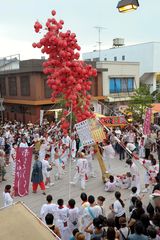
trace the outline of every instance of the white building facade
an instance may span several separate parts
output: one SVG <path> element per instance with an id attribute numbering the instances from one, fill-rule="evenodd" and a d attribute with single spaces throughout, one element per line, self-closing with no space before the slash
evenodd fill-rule
<path id="1" fill-rule="evenodd" d="M 103 61 L 112 61 L 117 62 L 121 61 L 125 62 L 139 62 L 140 64 L 140 69 L 139 74 L 140 82 L 145 83 L 143 84 L 148 84 L 150 87 L 151 92 L 155 90 L 160 87 L 160 42 L 150 42 L 148 43 L 138 44 L 129 46 L 125 46 L 112 48 L 104 50 L 101 50 L 100 55 L 100 60 Z M 99 60 L 99 51 L 96 51 L 92 52 L 84 53 L 83 56 L 82 56 L 84 60 L 88 60 L 93 61 Z"/>
<path id="2" fill-rule="evenodd" d="M 110 61 L 112 62 L 106 61 L 96 62 L 96 67 L 97 69 L 101 69 L 102 73 L 102 95 L 108 98 L 106 98 L 106 99 L 108 107 L 112 107 L 112 109 L 119 111 L 122 106 L 128 104 L 128 102 L 133 95 L 135 91 L 135 89 L 139 87 L 139 63 L 133 62 L 118 62 Z"/>

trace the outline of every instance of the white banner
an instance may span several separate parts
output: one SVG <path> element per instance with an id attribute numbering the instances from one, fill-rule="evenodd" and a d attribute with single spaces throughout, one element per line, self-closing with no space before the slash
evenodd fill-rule
<path id="1" fill-rule="evenodd" d="M 86 121 L 83 121 L 79 123 L 75 124 L 76 129 L 80 139 L 82 145 L 85 146 L 89 145 L 94 144 L 94 139 L 92 138 L 89 125 L 88 120 L 84 120 Z"/>
<path id="2" fill-rule="evenodd" d="M 40 127 L 42 125 L 44 113 L 44 110 L 40 110 Z"/>

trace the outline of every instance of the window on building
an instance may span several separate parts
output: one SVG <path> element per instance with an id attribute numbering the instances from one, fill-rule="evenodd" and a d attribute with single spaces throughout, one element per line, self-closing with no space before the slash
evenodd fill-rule
<path id="1" fill-rule="evenodd" d="M 5 77 L 0 77 L 0 97 L 2 97 L 6 96 L 6 88 L 5 81 Z"/>
<path id="2" fill-rule="evenodd" d="M 21 76 L 20 79 L 20 84 L 21 92 L 21 96 L 30 96 L 30 80 L 29 76 Z"/>
<path id="3" fill-rule="evenodd" d="M 12 96 L 17 96 L 17 82 L 16 77 L 12 76 L 14 77 L 8 77 L 8 81 L 9 91 L 9 95 Z"/>
<path id="4" fill-rule="evenodd" d="M 118 93 L 133 92 L 134 90 L 134 78 L 110 78 L 110 93 Z"/>
<path id="5" fill-rule="evenodd" d="M 125 55 L 123 55 L 122 58 L 123 62 L 125 59 Z"/>
<path id="6" fill-rule="evenodd" d="M 93 61 L 100 61 L 99 57 L 95 58 L 93 58 Z"/>
<path id="7" fill-rule="evenodd" d="M 114 61 L 117 61 L 117 57 L 114 57 Z"/>
<path id="8" fill-rule="evenodd" d="M 52 89 L 47 85 L 47 81 L 48 80 L 44 79 L 44 94 L 45 98 L 51 98 Z"/>

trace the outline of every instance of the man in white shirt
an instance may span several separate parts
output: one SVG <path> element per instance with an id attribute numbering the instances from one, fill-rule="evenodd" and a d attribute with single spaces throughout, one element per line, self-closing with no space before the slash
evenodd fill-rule
<path id="1" fill-rule="evenodd" d="M 16 159 L 16 152 L 17 146 L 15 142 L 14 144 L 12 144 L 10 155 L 11 170 L 13 176 L 15 173 Z"/>
<path id="2" fill-rule="evenodd" d="M 80 216 L 80 211 L 78 207 L 75 207 L 76 202 L 75 201 L 74 199 L 70 199 L 68 202 L 68 219 L 70 234 L 71 236 L 74 229 L 79 227 L 78 220 Z"/>
<path id="3" fill-rule="evenodd" d="M 0 139 L 0 147 L 2 147 L 3 148 L 5 143 L 5 139 L 1 134 Z"/>
<path id="4" fill-rule="evenodd" d="M 5 136 L 5 137 L 7 140 L 10 136 L 10 130 L 8 129 L 6 129 Z"/>
<path id="5" fill-rule="evenodd" d="M 69 152 L 71 143 L 71 139 L 67 134 L 63 134 L 65 135 L 62 137 L 62 143 L 66 145 L 67 149 L 67 153 L 69 156 Z"/>
<path id="6" fill-rule="evenodd" d="M 119 138 L 121 134 L 121 131 L 119 127 L 117 127 L 115 131 L 117 137 Z"/>
<path id="7" fill-rule="evenodd" d="M 71 139 L 67 134 L 64 134 L 63 138 L 62 136 L 62 143 L 64 144 L 69 148 L 70 147 Z"/>
<path id="8" fill-rule="evenodd" d="M 75 161 L 76 154 L 77 148 L 76 147 L 76 143 L 75 136 L 72 136 L 71 139 L 71 156 L 73 161 Z"/>
<path id="9" fill-rule="evenodd" d="M 62 147 L 60 149 L 60 158 L 62 161 L 62 163 L 64 166 L 65 167 L 67 163 L 68 157 L 68 150 L 66 145 L 64 144 L 62 144 Z"/>
<path id="10" fill-rule="evenodd" d="M 85 159 L 85 154 L 82 152 L 79 153 L 79 158 L 77 160 L 76 167 L 76 171 L 75 175 L 73 179 L 73 182 L 70 183 L 75 185 L 78 181 L 79 179 L 81 184 L 81 189 L 84 190 L 85 188 L 85 181 L 86 183 L 85 176 L 87 175 L 88 167 L 88 162 L 86 158 Z"/>
<path id="11" fill-rule="evenodd" d="M 68 220 L 69 214 L 69 210 L 64 204 L 64 203 L 63 199 L 58 199 L 57 204 L 58 204 L 57 211 L 57 226 L 60 230 L 61 235 L 63 240 L 68 240 L 70 237 L 69 223 Z"/>
<path id="12" fill-rule="evenodd" d="M 43 204 L 40 211 L 40 219 L 45 223 L 46 223 L 45 218 L 48 213 L 49 213 L 53 214 L 54 218 L 54 221 L 57 221 L 57 205 L 52 202 L 53 199 L 51 195 L 47 195 L 46 199 L 47 203 Z"/>
<path id="13" fill-rule="evenodd" d="M 136 146 L 132 143 L 126 142 L 125 143 L 126 148 L 127 148 L 132 152 L 134 152 L 136 150 Z"/>
<path id="14" fill-rule="evenodd" d="M 132 178 L 131 188 L 133 187 L 137 187 L 137 194 L 141 193 L 140 192 L 140 187 L 141 189 L 140 184 L 140 175 L 139 170 L 135 163 L 130 159 L 128 159 L 127 161 L 126 159 L 126 163 L 130 166 L 130 171 Z"/>
<path id="15" fill-rule="evenodd" d="M 134 143 L 135 141 L 135 134 L 131 129 L 128 133 L 128 138 L 127 136 L 128 139 L 129 144 L 130 143 Z"/>
<path id="16" fill-rule="evenodd" d="M 53 184 L 55 183 L 51 183 L 50 176 L 50 171 L 52 170 L 52 166 L 50 165 L 48 161 L 50 156 L 47 154 L 46 154 L 44 159 L 42 161 L 42 168 L 43 176 L 46 178 L 45 183 L 45 187 L 48 188 L 50 187 L 46 185 L 49 184 L 51 186 L 55 185 Z"/>
<path id="17" fill-rule="evenodd" d="M 103 146 L 103 152 L 102 156 L 104 161 L 105 161 L 107 166 L 106 166 L 108 170 L 109 173 L 111 170 L 111 162 L 114 158 L 115 156 L 115 152 L 110 142 L 108 141 L 106 146 Z"/>
<path id="18" fill-rule="evenodd" d="M 92 147 L 87 146 L 83 149 L 85 149 L 85 156 L 88 162 L 88 171 L 87 175 L 88 177 L 92 177 L 94 178 L 96 177 L 93 164 L 94 151 Z"/>
<path id="19" fill-rule="evenodd" d="M 47 143 L 46 143 L 44 138 L 43 137 L 40 141 L 39 157 L 39 159 L 41 162 L 44 158 L 47 151 Z"/>
<path id="20" fill-rule="evenodd" d="M 19 147 L 23 148 L 27 148 L 28 147 L 28 143 L 27 143 L 25 138 L 22 138 L 22 140 L 19 146 Z"/>

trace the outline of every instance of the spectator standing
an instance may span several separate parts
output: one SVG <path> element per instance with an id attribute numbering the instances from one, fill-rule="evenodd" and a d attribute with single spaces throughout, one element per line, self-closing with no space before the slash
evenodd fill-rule
<path id="1" fill-rule="evenodd" d="M 143 229 L 143 225 L 139 220 L 137 223 L 136 221 L 135 228 L 135 233 L 134 234 L 130 234 L 128 238 L 128 240 L 148 240 L 148 237 L 143 234 L 144 228 Z"/>
<path id="2" fill-rule="evenodd" d="M 125 211 L 124 207 L 125 205 L 123 201 L 121 199 L 121 193 L 117 191 L 116 193 L 115 191 L 115 196 L 116 200 L 113 205 L 112 207 L 111 205 L 111 210 L 114 212 L 115 216 L 115 225 L 118 230 L 120 227 L 119 221 L 120 217 L 125 217 Z"/>
<path id="3" fill-rule="evenodd" d="M 14 191 L 11 191 L 11 185 L 6 185 L 4 190 L 3 195 L 4 207 L 6 207 L 13 204 L 13 201 Z"/>
<path id="4" fill-rule="evenodd" d="M 48 227 L 49 227 L 52 232 L 53 230 L 54 235 L 55 233 L 60 239 L 61 237 L 61 236 L 59 228 L 56 226 L 55 225 L 53 222 L 54 220 L 54 216 L 50 213 L 48 213 L 45 218 L 46 223 Z"/>
<path id="5" fill-rule="evenodd" d="M 40 211 L 40 216 L 41 220 L 45 223 L 45 218 L 48 213 L 53 214 L 55 222 L 57 220 L 56 215 L 57 217 L 57 205 L 52 202 L 53 200 L 52 195 L 47 195 L 46 199 L 47 203 L 43 204 Z"/>

